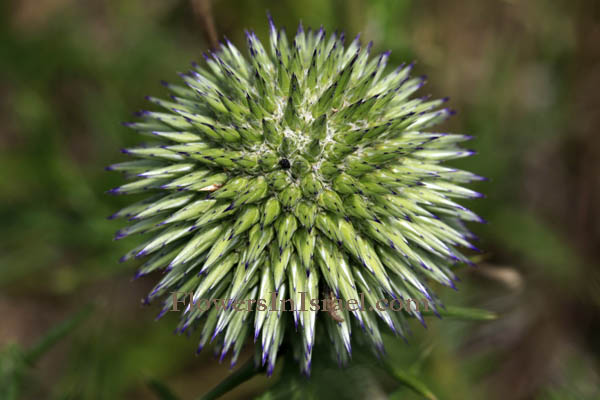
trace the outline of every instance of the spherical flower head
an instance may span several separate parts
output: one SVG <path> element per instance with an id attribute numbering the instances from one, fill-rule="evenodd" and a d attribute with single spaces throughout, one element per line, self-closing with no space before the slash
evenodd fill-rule
<path id="1" fill-rule="evenodd" d="M 453 112 L 441 107 L 445 100 L 411 97 L 424 83 L 424 78 L 411 78 L 412 64 L 385 72 L 389 51 L 371 58 L 371 45 L 361 46 L 358 37 L 345 47 L 344 35 L 299 29 L 292 42 L 270 22 L 270 41 L 267 49 L 253 33 L 247 33 L 248 58 L 227 40 L 218 52 L 205 56 L 205 64 L 181 75 L 183 85 L 164 84 L 171 92 L 170 100 L 147 98 L 164 110 L 139 112 L 140 121 L 126 125 L 151 139 L 147 145 L 123 151 L 138 159 L 109 166 L 135 180 L 111 191 L 116 194 L 147 193 L 151 196 L 113 215 L 130 219 L 131 224 L 117 233 L 117 238 L 145 232 L 149 240 L 122 258 L 146 257 L 138 276 L 162 269 L 165 273 L 147 299 L 164 298 L 163 313 L 187 299 L 177 332 L 200 330 L 200 349 L 212 340 L 223 358 L 231 349 L 233 365 L 249 335 L 254 337 L 259 358 L 271 373 L 283 342 L 290 346 L 303 372 L 309 373 L 313 347 L 323 336 L 339 363 L 345 363 L 351 355 L 351 332 L 378 352 L 384 351 L 380 330 L 385 325 L 399 335 L 405 335 L 407 318 L 423 319 L 418 307 L 410 306 L 398 311 L 377 304 L 381 299 L 422 301 L 435 310 L 439 305 L 427 283 L 434 281 L 454 288 L 453 264 L 469 261 L 459 250 L 472 247 L 463 221 L 479 221 L 478 217 L 456 201 L 480 196 L 461 185 L 481 178 L 468 172 L 443 166 L 441 162 L 473 154 L 458 145 L 470 137 L 431 131 L 432 127 L 448 118 Z M 313 299 L 341 300 L 350 306 L 325 314 L 307 303 Z M 291 312 L 271 311 L 271 302 L 284 302 Z M 267 310 L 252 301 L 263 298 L 268 304 Z M 249 307 L 231 306 L 246 301 Z M 227 299 L 219 306 L 213 299 Z"/>

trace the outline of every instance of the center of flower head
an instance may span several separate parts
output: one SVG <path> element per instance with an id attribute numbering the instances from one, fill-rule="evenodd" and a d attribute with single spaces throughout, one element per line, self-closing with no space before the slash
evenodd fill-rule
<path id="1" fill-rule="evenodd" d="M 279 161 L 279 165 L 280 165 L 282 169 L 289 169 L 291 165 L 288 159 L 284 158 L 283 158 Z"/>

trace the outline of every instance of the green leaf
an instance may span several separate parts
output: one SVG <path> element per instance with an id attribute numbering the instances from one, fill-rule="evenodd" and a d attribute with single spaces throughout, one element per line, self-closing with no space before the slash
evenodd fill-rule
<path id="1" fill-rule="evenodd" d="M 159 400 L 179 400 L 179 397 L 174 394 L 165 384 L 155 379 L 152 379 L 147 383 L 149 387 L 154 393 Z"/>
<path id="2" fill-rule="evenodd" d="M 71 317 L 67 319 L 51 329 L 35 344 L 28 350 L 26 351 L 25 358 L 26 362 L 33 364 L 44 354 L 58 342 L 70 333 L 90 315 L 93 309 L 93 305 L 89 304 L 80 309 L 81 310 Z"/>
<path id="3" fill-rule="evenodd" d="M 437 400 L 437 396 L 427 387 L 427 385 L 420 380 L 413 374 L 403 370 L 401 370 L 399 366 L 393 365 L 386 361 L 386 366 L 389 373 L 404 386 L 408 387 L 417 393 L 430 400 Z M 402 390 L 400 389 L 391 394 L 391 398 L 392 397 Z"/>
<path id="4" fill-rule="evenodd" d="M 438 313 L 443 317 L 455 318 L 465 320 L 486 321 L 498 319 L 499 315 L 493 312 L 486 310 L 474 308 L 459 307 L 451 306 L 447 306 L 445 310 L 441 309 L 438 309 Z M 422 311 L 423 316 L 432 316 L 435 314 L 431 311 Z"/>

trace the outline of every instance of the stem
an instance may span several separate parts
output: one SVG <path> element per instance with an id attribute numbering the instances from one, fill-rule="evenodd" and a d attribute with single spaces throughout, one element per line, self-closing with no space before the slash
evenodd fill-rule
<path id="1" fill-rule="evenodd" d="M 219 45 L 217 32 L 212 12 L 211 0 L 191 0 L 192 8 L 196 16 L 202 27 L 203 32 L 207 41 L 209 45 L 213 50 L 219 50 Z"/>
<path id="2" fill-rule="evenodd" d="M 198 400 L 213 400 L 218 398 L 254 376 L 263 370 L 263 368 L 256 368 L 254 365 L 254 360 L 252 356 L 246 363 L 227 377 L 206 394 L 199 398 Z"/>

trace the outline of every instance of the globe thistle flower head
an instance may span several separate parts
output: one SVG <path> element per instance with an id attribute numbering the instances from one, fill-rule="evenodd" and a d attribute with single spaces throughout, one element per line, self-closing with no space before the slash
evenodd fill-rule
<path id="1" fill-rule="evenodd" d="M 405 335 L 407 318 L 423 319 L 417 308 L 408 306 L 401 312 L 375 307 L 380 299 L 426 300 L 435 309 L 439 304 L 428 285 L 432 281 L 454 288 L 453 264 L 470 261 L 459 250 L 473 247 L 463 221 L 479 221 L 479 217 L 457 202 L 480 196 L 461 185 L 481 178 L 468 172 L 444 166 L 444 161 L 472 155 L 458 145 L 469 136 L 434 132 L 431 128 L 453 114 L 441 105 L 446 101 L 412 96 L 424 83 L 424 77 L 411 77 L 412 64 L 386 72 L 389 52 L 371 57 L 371 44 L 362 47 L 358 37 L 345 46 L 344 35 L 299 29 L 292 41 L 270 21 L 270 43 L 265 47 L 251 31 L 246 34 L 249 57 L 243 55 L 229 40 L 181 77 L 182 84 L 164 83 L 171 93 L 170 99 L 147 98 L 163 110 L 140 112 L 140 121 L 125 124 L 149 139 L 145 146 L 123 150 L 136 159 L 108 167 L 134 180 L 110 191 L 116 194 L 146 193 L 150 196 L 114 214 L 132 222 L 117 233 L 117 238 L 143 233 L 148 240 L 121 259 L 146 258 L 137 276 L 163 269 L 164 275 L 147 299 L 164 298 L 163 314 L 188 293 L 194 293 L 181 316 L 178 332 L 200 330 L 200 348 L 213 341 L 222 358 L 231 350 L 234 365 L 248 336 L 255 338 L 258 358 L 271 374 L 281 345 L 285 339 L 304 372 L 309 373 L 315 339 L 328 338 L 333 357 L 344 364 L 351 356 L 351 337 L 370 346 L 377 353 L 383 351 L 381 331 L 386 326 L 398 335 Z M 229 299 L 227 303 L 271 298 L 281 301 L 291 298 L 297 309 L 291 312 L 260 310 L 255 306 L 239 311 L 231 307 L 197 307 L 215 299 Z M 303 295 L 308 299 L 364 300 L 365 310 L 340 310 L 330 314 L 299 306 Z"/>

